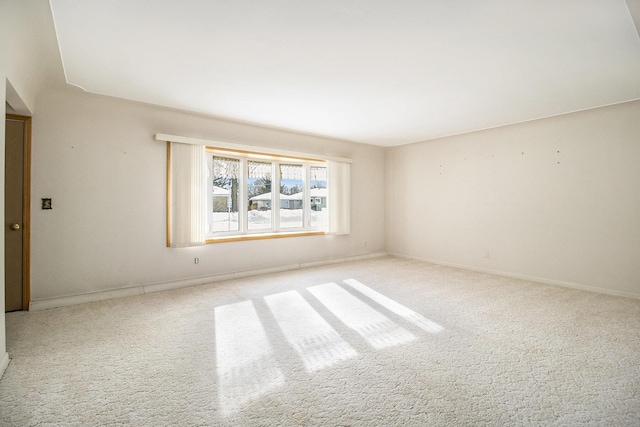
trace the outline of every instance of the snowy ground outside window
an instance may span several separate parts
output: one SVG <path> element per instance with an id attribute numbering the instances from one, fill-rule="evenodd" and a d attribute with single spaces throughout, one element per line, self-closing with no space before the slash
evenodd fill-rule
<path id="1" fill-rule="evenodd" d="M 239 229 L 238 216 L 238 212 L 213 212 L 213 218 L 214 222 L 213 227 L 213 232 L 218 232 L 235 231 Z M 248 212 L 248 221 L 252 229 L 267 229 L 271 228 L 271 222 L 272 210 L 252 210 Z M 303 209 L 280 209 L 280 218 L 281 226 L 285 229 L 287 223 L 302 224 Z M 311 211 L 311 225 L 315 227 L 326 226 L 327 220 L 327 212 L 324 208 L 322 211 Z"/>

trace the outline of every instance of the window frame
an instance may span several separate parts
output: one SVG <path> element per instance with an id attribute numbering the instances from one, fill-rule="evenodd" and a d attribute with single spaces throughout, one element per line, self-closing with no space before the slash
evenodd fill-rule
<path id="1" fill-rule="evenodd" d="M 207 145 L 205 149 L 208 163 L 211 167 L 211 175 L 208 181 L 207 191 L 210 195 L 213 188 L 213 156 L 232 159 L 240 161 L 240 174 L 238 210 L 238 230 L 216 232 L 212 231 L 207 232 L 205 239 L 205 244 L 251 240 L 322 235 L 328 234 L 329 226 L 328 216 L 323 227 L 311 226 L 311 204 L 306 201 L 312 198 L 310 190 L 311 166 L 327 168 L 327 189 L 328 185 L 328 161 L 323 159 L 232 149 Z M 249 211 L 248 202 L 248 164 L 251 161 L 271 163 L 271 226 L 267 229 L 249 229 L 248 215 Z M 281 172 L 280 168 L 281 164 L 290 165 L 301 165 L 303 169 L 303 192 L 302 227 L 282 227 L 280 223 L 281 209 L 280 196 Z"/>

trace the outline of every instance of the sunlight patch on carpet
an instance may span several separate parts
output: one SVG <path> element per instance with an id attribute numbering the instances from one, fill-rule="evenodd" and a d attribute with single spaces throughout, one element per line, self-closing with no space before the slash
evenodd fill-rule
<path id="1" fill-rule="evenodd" d="M 216 367 L 219 380 L 219 403 L 223 414 L 230 415 L 241 410 L 254 401 L 267 395 L 276 388 L 285 385 L 286 379 L 277 362 L 282 357 L 275 353 L 270 338 L 276 346 L 278 339 L 270 329 L 270 337 L 265 332 L 264 314 L 257 311 L 253 300 L 215 307 Z M 407 322 L 429 333 L 442 332 L 443 327 L 354 279 L 346 279 L 343 286 L 333 282 L 309 287 L 305 289 L 343 324 L 357 333 L 373 348 L 377 350 L 400 345 L 414 341 L 417 337 L 384 314 L 388 310 Z M 279 327 L 279 331 L 302 361 L 307 372 L 313 373 L 358 356 L 358 351 L 330 323 L 330 319 L 323 317 L 299 291 L 293 290 L 264 296 L 263 300 Z M 356 294 L 361 294 L 373 302 L 360 299 Z M 350 287 L 356 293 L 351 293 L 346 286 Z"/>
<path id="2" fill-rule="evenodd" d="M 261 321 L 251 300 L 222 306 L 215 308 L 217 374 L 219 378 L 219 400 L 221 408 L 226 414 L 232 413 L 242 408 L 250 401 L 258 398 L 273 389 L 285 383 L 284 375 L 277 365 L 275 356 Z"/>
<path id="3" fill-rule="evenodd" d="M 375 349 L 380 349 L 398 345 L 412 341 L 417 338 L 413 334 L 398 325 L 390 319 L 374 309 L 335 283 L 329 283 L 307 288 L 315 297 L 341 321 L 359 334 Z"/>
<path id="4" fill-rule="evenodd" d="M 358 354 L 313 308 L 297 291 L 289 291 L 265 297 L 265 300 L 284 335 L 290 344 L 302 359 L 307 371 L 312 372 L 328 367 Z"/>
<path id="5" fill-rule="evenodd" d="M 426 332 L 435 333 L 441 332 L 444 328 L 438 324 L 432 321 L 374 290 L 358 281 L 354 279 L 348 279 L 343 281 L 345 283 L 390 311 L 400 316 L 407 321 L 422 329 Z"/>

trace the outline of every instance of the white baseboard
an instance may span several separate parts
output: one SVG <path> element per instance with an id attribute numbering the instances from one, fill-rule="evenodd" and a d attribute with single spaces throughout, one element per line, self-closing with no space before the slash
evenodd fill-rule
<path id="1" fill-rule="evenodd" d="M 7 368 L 10 361 L 9 355 L 6 351 L 0 361 L 0 380 Z"/>
<path id="2" fill-rule="evenodd" d="M 259 269 L 247 270 L 224 274 L 205 276 L 173 281 L 155 283 L 103 291 L 32 301 L 29 307 L 30 311 L 37 311 L 73 305 L 88 303 L 117 298 L 163 291 L 224 281 L 280 272 L 296 270 L 318 266 L 363 260 L 387 256 L 386 252 L 377 253 L 341 258 L 335 258 Z"/>
<path id="3" fill-rule="evenodd" d="M 433 260 L 396 253 L 389 253 L 389 255 L 399 258 L 414 260 L 422 262 L 478 272 L 518 279 L 539 283 L 575 289 L 622 297 L 640 299 L 640 294 L 636 293 L 632 293 L 604 288 L 590 286 L 569 282 L 511 273 L 497 270 L 487 269 L 464 265 Z"/>
<path id="4" fill-rule="evenodd" d="M 143 286 L 135 286 L 137 287 L 122 288 L 104 291 L 73 295 L 48 299 L 31 301 L 29 305 L 29 311 L 37 311 L 55 308 L 59 307 L 75 305 L 105 300 L 143 294 L 144 292 Z"/>

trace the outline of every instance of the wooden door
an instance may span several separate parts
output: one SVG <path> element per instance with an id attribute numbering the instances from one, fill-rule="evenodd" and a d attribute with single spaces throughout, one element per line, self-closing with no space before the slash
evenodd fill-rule
<path id="1" fill-rule="evenodd" d="M 30 165 L 30 118 L 26 117 L 7 115 L 5 126 L 5 311 L 28 310 L 29 300 L 29 189 Z"/>

